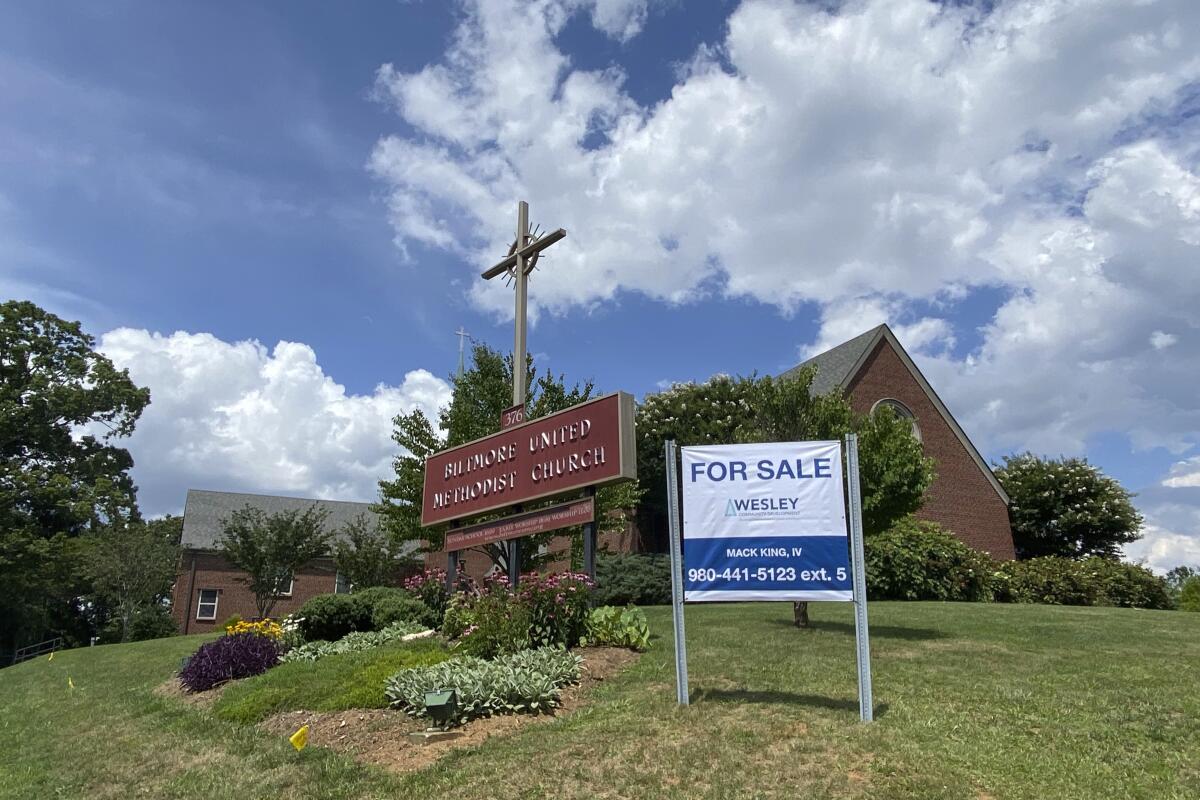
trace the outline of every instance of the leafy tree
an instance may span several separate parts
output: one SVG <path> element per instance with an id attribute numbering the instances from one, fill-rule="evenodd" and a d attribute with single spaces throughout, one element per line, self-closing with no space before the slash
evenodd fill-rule
<path id="1" fill-rule="evenodd" d="M 334 555 L 338 570 L 355 589 L 390 585 L 395 582 L 399 567 L 403 562 L 404 542 L 398 540 L 382 529 L 376 520 L 371 519 L 365 514 L 360 514 L 342 528 L 340 538 L 334 543 Z"/>
<path id="2" fill-rule="evenodd" d="M 225 559 L 248 574 L 245 581 L 254 595 L 259 618 L 268 618 L 281 592 L 290 584 L 296 570 L 315 558 L 326 554 L 329 550 L 330 533 L 324 527 L 329 512 L 314 504 L 303 511 L 293 510 L 270 514 L 248 505 L 234 512 L 223 521 L 223 534 L 217 545 Z"/>
<path id="3" fill-rule="evenodd" d="M 1200 612 L 1200 576 L 1191 576 L 1182 585 L 1180 593 L 1179 604 L 1180 610 L 1191 612 Z"/>
<path id="4" fill-rule="evenodd" d="M 182 518 L 174 515 L 144 523 L 136 522 L 124 523 L 92 539 L 85 559 L 85 571 L 96 596 L 115 610 L 122 643 L 130 641 L 133 633 L 132 625 L 138 613 L 160 606 L 170 590 L 174 579 L 180 550 L 179 546 Z"/>
<path id="5" fill-rule="evenodd" d="M 717 376 L 703 383 L 678 384 L 661 393 L 647 396 L 639 408 L 637 421 L 639 480 L 649 490 L 640 512 L 640 527 L 646 539 L 661 531 L 651 546 L 665 550 L 666 487 L 664 441 L 674 438 L 679 445 L 841 439 L 847 432 L 859 433 L 860 483 L 863 495 L 864 532 L 869 535 L 887 530 L 894 523 L 919 508 L 933 476 L 932 461 L 925 457 L 908 424 L 886 409 L 869 416 L 856 415 L 841 394 L 813 395 L 810 388 L 815 371 L 810 368 L 788 378 Z M 808 627 L 807 603 L 795 603 L 795 621 L 798 627 Z"/>
<path id="6" fill-rule="evenodd" d="M 428 552 L 442 549 L 447 525 L 421 528 L 420 519 L 425 458 L 430 454 L 498 432 L 501 412 L 512 405 L 512 359 L 482 344 L 473 346 L 471 368 L 452 378 L 453 390 L 450 404 L 439 411 L 438 428 L 419 410 L 395 417 L 393 438 L 402 449 L 393 462 L 396 478 L 380 481 L 380 502 L 373 507 L 386 531 L 398 542 L 425 542 Z M 593 398 L 594 385 L 589 382 L 568 387 L 563 375 L 538 374 L 529 358 L 527 369 L 528 419 L 537 419 Z M 596 518 L 601 531 L 622 525 L 623 520 L 612 512 L 635 507 L 641 493 L 635 484 L 620 484 L 599 489 L 596 496 Z M 521 547 L 521 570 L 535 569 L 550 556 L 538 555 L 538 546 L 563 533 L 579 536 L 579 529 L 569 529 L 525 538 L 534 546 Z M 484 552 L 498 568 L 507 569 L 508 555 L 503 542 L 472 548 Z M 530 509 L 556 501 L 529 504 Z"/>
<path id="7" fill-rule="evenodd" d="M 1006 457 L 994 472 L 1011 498 L 1010 511 L 1016 556 L 1021 559 L 1045 556 L 1058 556 L 1077 559 L 1092 556 L 1114 559 L 1119 558 L 1121 546 L 1137 540 L 1143 519 L 1132 504 L 1132 494 L 1085 459 L 1073 458 L 1048 459 L 1025 453 Z"/>
<path id="8" fill-rule="evenodd" d="M 94 341 L 77 322 L 68 322 L 27 301 L 11 301 L 0 304 L 0 587 L 0 651 L 57 631 L 78 642 L 90 635 L 81 598 L 89 590 L 82 568 L 86 560 L 80 537 L 138 521 L 135 485 L 128 474 L 133 462 L 128 452 L 113 442 L 130 435 L 149 398 L 149 390 L 138 387 L 106 357 L 94 351 Z"/>
<path id="9" fill-rule="evenodd" d="M 662 530 L 666 507 L 664 473 L 664 441 L 674 438 L 680 446 L 701 444 L 842 439 L 847 432 L 859 433 L 860 479 L 863 496 L 864 529 L 867 535 L 887 530 L 893 523 L 919 508 L 933 476 L 933 461 L 925 457 L 908 424 L 886 408 L 868 416 L 855 414 L 841 394 L 813 395 L 810 389 L 814 371 L 807 369 L 790 378 L 717 376 L 703 383 L 678 384 L 661 393 L 646 396 L 637 413 L 639 479 L 648 492 L 642 507 L 643 531 Z"/>
<path id="10" fill-rule="evenodd" d="M 1200 576 L 1200 571 L 1193 567 L 1185 565 L 1179 565 L 1168 571 L 1164 577 L 1170 595 L 1174 606 L 1178 607 L 1180 602 L 1180 596 L 1184 585 L 1190 578 Z"/>

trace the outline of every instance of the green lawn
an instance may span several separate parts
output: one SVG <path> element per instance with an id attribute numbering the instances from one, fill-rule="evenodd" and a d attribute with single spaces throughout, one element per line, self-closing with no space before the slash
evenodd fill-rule
<path id="1" fill-rule="evenodd" d="M 0 671 L 0 797 L 324 798 L 749 797 L 868 798 L 1197 798 L 1200 787 L 1200 613 L 973 604 L 879 603 L 871 605 L 877 723 L 858 724 L 851 607 L 816 605 L 812 633 L 792 630 L 787 604 L 688 607 L 692 707 L 675 707 L 669 608 L 649 609 L 655 647 L 636 664 L 594 691 L 592 704 L 570 715 L 452 754 L 426 770 L 398 777 L 362 767 L 340 755 L 314 746 L 297 755 L 282 737 L 215 716 L 256 693 L 239 686 L 214 711 L 151 693 L 201 640 L 189 638 L 75 651 Z M 301 703 L 304 680 L 281 672 L 270 684 L 279 707 Z M 314 702 L 335 702 L 336 681 L 313 679 Z M 344 673 L 364 675 L 361 663 Z"/>
<path id="2" fill-rule="evenodd" d="M 315 662 L 295 662 L 282 664 L 262 675 L 239 682 L 224 691 L 214 707 L 215 714 L 220 719 L 238 722 L 256 722 L 278 712 L 289 710 L 332 711 L 353 708 L 381 708 L 389 705 L 384 693 L 384 681 L 400 669 L 437 663 L 450 655 L 439 641 L 426 640 L 403 644 L 396 642 L 370 651 L 325 657 Z"/>

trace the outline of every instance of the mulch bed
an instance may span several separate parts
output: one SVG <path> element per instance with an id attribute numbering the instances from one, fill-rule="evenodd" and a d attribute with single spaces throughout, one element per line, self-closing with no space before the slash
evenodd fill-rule
<path id="1" fill-rule="evenodd" d="M 427 767 L 452 750 L 475 747 L 492 737 L 507 735 L 521 728 L 568 713 L 586 703 L 589 690 L 637 659 L 640 655 L 622 648 L 597 647 L 578 650 L 584 659 L 581 682 L 563 690 L 561 704 L 551 715 L 506 715 L 474 720 L 455 730 L 459 735 L 453 738 L 426 741 L 407 735 L 425 729 L 425 722 L 416 720 L 400 711 L 388 709 L 356 709 L 334 712 L 291 711 L 275 715 L 260 723 L 260 727 L 274 734 L 288 736 L 304 725 L 309 725 L 309 744 L 326 747 L 346 753 L 361 762 L 373 764 L 394 772 L 405 772 Z"/>

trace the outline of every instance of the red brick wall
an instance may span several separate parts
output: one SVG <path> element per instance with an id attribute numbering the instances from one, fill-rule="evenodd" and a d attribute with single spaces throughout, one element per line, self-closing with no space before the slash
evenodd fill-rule
<path id="1" fill-rule="evenodd" d="M 181 632 L 185 634 L 203 633 L 215 630 L 229 617 L 236 613 L 248 621 L 257 617 L 254 595 L 243 581 L 245 573 L 229 564 L 219 555 L 193 551 L 184 551 L 173 594 L 172 613 Z M 296 610 L 311 597 L 334 592 L 336 577 L 335 567 L 331 559 L 317 559 L 295 573 L 292 596 L 279 598 L 272 611 L 272 617 L 278 619 Z M 200 589 L 218 589 L 218 603 L 215 620 L 196 620 Z M 193 559 L 195 568 L 193 581 Z"/>
<path id="2" fill-rule="evenodd" d="M 848 388 L 847 394 L 854 410 L 867 414 L 877 401 L 886 398 L 899 400 L 912 411 L 917 421 L 926 455 L 934 460 L 937 475 L 917 516 L 940 524 L 971 546 L 1001 559 L 1015 558 L 1007 507 L 971 456 L 887 341 L 882 340 Z"/>

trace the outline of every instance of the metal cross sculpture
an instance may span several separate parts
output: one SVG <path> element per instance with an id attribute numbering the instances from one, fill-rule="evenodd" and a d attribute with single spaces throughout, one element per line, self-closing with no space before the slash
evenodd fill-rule
<path id="1" fill-rule="evenodd" d="M 534 268 L 541 252 L 566 236 L 566 230 L 561 228 L 541 236 L 531 229 L 528 220 L 528 203 L 520 200 L 518 207 L 516 238 L 506 258 L 482 273 L 482 277 L 489 280 L 504 274 L 515 282 L 515 336 L 513 356 L 513 405 L 524 407 L 526 400 L 526 316 L 528 276 Z"/>

